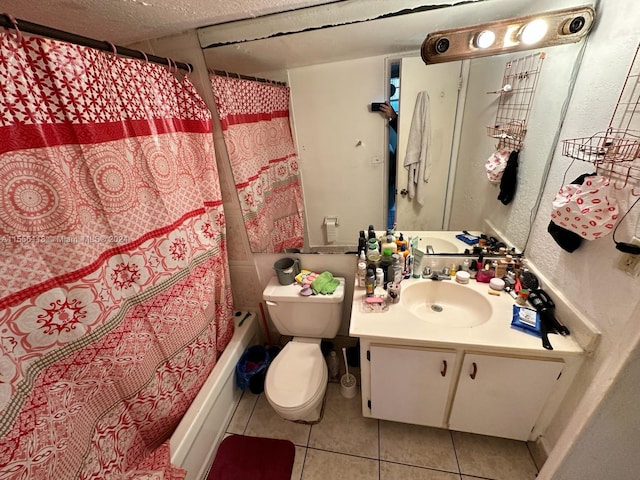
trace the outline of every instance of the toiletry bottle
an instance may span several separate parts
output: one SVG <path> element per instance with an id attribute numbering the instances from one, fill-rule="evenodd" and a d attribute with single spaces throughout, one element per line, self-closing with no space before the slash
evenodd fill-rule
<path id="1" fill-rule="evenodd" d="M 369 240 L 373 238 L 374 240 L 376 237 L 375 230 L 373 225 L 369 225 L 368 230 L 368 240 Z"/>
<path id="2" fill-rule="evenodd" d="M 413 256 L 414 255 L 410 254 L 405 258 L 405 267 L 403 273 L 405 279 L 407 279 L 411 277 L 413 266 Z"/>
<path id="3" fill-rule="evenodd" d="M 397 253 L 397 249 L 398 247 L 394 240 L 393 236 L 389 234 L 386 237 L 385 243 L 384 241 L 381 246 L 383 255 L 385 255 L 385 250 L 390 250 L 391 254 Z"/>
<path id="4" fill-rule="evenodd" d="M 359 256 L 361 252 L 365 252 L 366 255 L 367 245 L 367 240 L 365 236 L 365 232 L 364 230 L 359 232 L 358 245 L 358 254 Z"/>
<path id="5" fill-rule="evenodd" d="M 393 260 L 392 268 L 393 270 L 393 275 L 388 275 L 388 283 L 398 284 L 402 281 L 403 275 L 403 268 L 401 262 L 401 258 L 400 254 L 392 254 Z"/>
<path id="6" fill-rule="evenodd" d="M 502 278 L 506 276 L 507 270 L 507 264 L 505 260 L 501 259 L 497 262 L 497 266 L 495 268 L 495 277 L 498 278 Z"/>
<path id="7" fill-rule="evenodd" d="M 382 288 L 384 284 L 384 271 L 382 268 L 378 268 L 377 267 L 375 276 L 376 280 L 376 285 L 377 289 L 378 287 Z"/>
<path id="8" fill-rule="evenodd" d="M 397 251 L 402 253 L 406 251 L 408 255 L 408 244 L 406 240 L 405 241 L 402 233 L 399 233 L 399 238 L 395 240 L 395 242 L 397 246 Z M 405 256 L 406 258 L 406 253 Z"/>
<path id="9" fill-rule="evenodd" d="M 506 269 L 507 273 L 513 273 L 515 269 L 515 263 L 513 259 L 512 255 L 508 254 L 505 257 Z"/>
<path id="10" fill-rule="evenodd" d="M 328 365 L 329 381 L 334 382 L 339 381 L 340 372 L 339 367 L 338 358 L 335 350 L 332 350 L 329 354 L 327 361 Z"/>
<path id="11" fill-rule="evenodd" d="M 482 283 L 489 283 L 492 278 L 494 278 L 495 270 L 491 270 L 491 265 L 488 260 L 483 269 L 478 270 L 476 277 L 476 281 Z"/>
<path id="12" fill-rule="evenodd" d="M 476 279 L 477 275 L 478 267 L 477 261 L 476 260 L 472 260 L 470 263 L 469 268 L 470 278 L 472 279 Z"/>
<path id="13" fill-rule="evenodd" d="M 457 267 L 456 266 L 453 262 L 449 269 L 449 275 L 453 277 L 455 276 L 457 271 Z"/>
<path id="14" fill-rule="evenodd" d="M 360 262 L 365 262 L 365 265 L 367 261 L 366 254 L 366 250 L 362 251 L 359 251 L 357 256 L 356 259 L 356 274 L 357 274 Z M 366 272 L 365 270 L 365 274 L 366 276 Z"/>
<path id="15" fill-rule="evenodd" d="M 375 274 L 373 269 L 368 269 L 365 283 L 366 295 L 368 297 L 370 297 L 374 295 L 375 285 Z"/>
<path id="16" fill-rule="evenodd" d="M 380 266 L 381 256 L 378 252 L 374 251 L 372 251 L 368 253 L 367 258 L 367 269 L 371 268 L 372 269 L 374 270 Z"/>
<path id="17" fill-rule="evenodd" d="M 382 286 L 386 289 L 386 282 L 390 281 L 389 276 L 389 269 L 393 262 L 393 258 L 390 249 L 385 249 L 380 261 L 380 266 L 382 269 L 384 274 L 384 278 Z"/>
<path id="18" fill-rule="evenodd" d="M 468 258 L 465 258 L 462 264 L 462 270 L 466 272 L 469 272 L 470 268 L 470 262 Z"/>
<path id="19" fill-rule="evenodd" d="M 366 284 L 366 268 L 367 266 L 365 261 L 362 261 L 358 263 L 357 275 L 357 283 L 359 288 L 365 288 Z"/>
<path id="20" fill-rule="evenodd" d="M 377 240 L 374 238 L 370 238 L 368 241 L 368 246 L 367 251 L 369 252 L 374 251 L 380 253 L 379 246 Z"/>

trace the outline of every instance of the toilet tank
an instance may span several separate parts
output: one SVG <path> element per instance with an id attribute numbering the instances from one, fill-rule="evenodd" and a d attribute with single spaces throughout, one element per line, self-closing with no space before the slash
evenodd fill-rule
<path id="1" fill-rule="evenodd" d="M 332 295 L 318 295 L 304 296 L 300 295 L 301 288 L 299 284 L 281 285 L 276 277 L 272 277 L 263 292 L 263 298 L 266 302 L 272 321 L 279 332 L 284 335 L 315 338 L 334 338 L 340 327 L 342 318 L 345 284 L 345 279 L 341 277 L 334 277 L 341 282 Z"/>

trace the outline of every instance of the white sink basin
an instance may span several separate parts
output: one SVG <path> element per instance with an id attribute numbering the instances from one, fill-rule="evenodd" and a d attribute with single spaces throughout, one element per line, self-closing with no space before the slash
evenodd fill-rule
<path id="1" fill-rule="evenodd" d="M 493 311 L 491 303 L 480 292 L 448 280 L 440 281 L 425 280 L 420 282 L 413 283 L 403 289 L 400 299 L 400 303 L 413 314 L 427 322 L 445 327 L 464 328 L 474 327 L 483 324 L 491 318 Z"/>
<path id="2" fill-rule="evenodd" d="M 427 253 L 427 246 L 429 245 L 433 247 L 434 253 L 455 253 L 460 250 L 459 246 L 447 240 L 438 238 L 426 237 L 420 237 L 419 247 L 423 252 Z"/>

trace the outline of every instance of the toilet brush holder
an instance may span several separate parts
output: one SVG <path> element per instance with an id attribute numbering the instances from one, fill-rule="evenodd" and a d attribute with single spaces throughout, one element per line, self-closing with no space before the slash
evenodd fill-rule
<path id="1" fill-rule="evenodd" d="M 346 398 L 352 398 L 356 396 L 357 392 L 357 386 L 356 377 L 352 374 L 346 374 L 341 377 L 340 388 L 341 394 Z"/>

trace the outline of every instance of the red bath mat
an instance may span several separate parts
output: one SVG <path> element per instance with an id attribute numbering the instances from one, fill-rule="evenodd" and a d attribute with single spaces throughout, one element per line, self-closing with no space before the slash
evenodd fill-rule
<path id="1" fill-rule="evenodd" d="M 213 465 L 206 480 L 290 480 L 295 456 L 295 447 L 291 441 L 238 435 L 233 435 L 224 439 L 219 446 Z"/>

